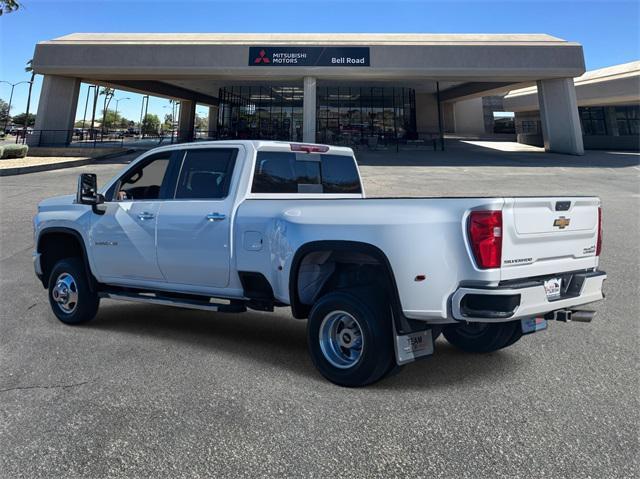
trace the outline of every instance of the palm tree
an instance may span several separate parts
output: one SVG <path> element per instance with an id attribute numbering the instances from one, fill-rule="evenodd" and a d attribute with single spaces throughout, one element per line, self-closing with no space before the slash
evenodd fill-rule
<path id="1" fill-rule="evenodd" d="M 0 0 L 0 16 L 5 13 L 10 13 L 18 9 L 21 5 L 17 0 Z"/>
<path id="2" fill-rule="evenodd" d="M 105 96 L 104 103 L 103 115 L 103 119 L 101 127 L 102 132 L 104 133 L 104 129 L 106 121 L 106 116 L 109 104 L 115 93 L 115 89 L 106 87 L 103 87 L 99 94 Z"/>
<path id="3" fill-rule="evenodd" d="M 26 142 L 26 138 L 28 125 L 29 113 L 32 91 L 32 89 L 35 77 L 35 73 L 33 69 L 33 58 L 27 61 L 25 68 L 25 72 L 31 73 L 31 78 L 29 82 L 28 98 L 26 108 L 26 112 L 25 117 L 26 119 L 23 130 L 23 141 Z"/>

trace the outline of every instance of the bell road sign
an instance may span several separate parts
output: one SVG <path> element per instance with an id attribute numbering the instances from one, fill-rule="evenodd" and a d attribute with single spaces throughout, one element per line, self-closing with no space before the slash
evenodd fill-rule
<path id="1" fill-rule="evenodd" d="M 250 47 L 248 65 L 269 67 L 292 66 L 353 67 L 370 67 L 369 47 Z"/>

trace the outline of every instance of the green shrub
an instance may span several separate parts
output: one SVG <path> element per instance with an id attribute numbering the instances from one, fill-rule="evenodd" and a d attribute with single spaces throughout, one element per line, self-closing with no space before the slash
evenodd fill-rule
<path id="1" fill-rule="evenodd" d="M 2 148 L 2 152 L 0 155 L 0 159 L 24 158 L 27 154 L 28 150 L 28 145 L 9 144 L 11 145 L 4 145 Z"/>
<path id="2" fill-rule="evenodd" d="M 0 159 L 4 158 L 3 157 L 3 155 L 4 147 L 3 146 L 0 146 Z"/>

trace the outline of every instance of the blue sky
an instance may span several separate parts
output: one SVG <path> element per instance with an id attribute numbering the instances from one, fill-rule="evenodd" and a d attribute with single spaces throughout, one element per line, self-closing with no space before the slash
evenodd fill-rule
<path id="1" fill-rule="evenodd" d="M 113 0 L 107 1 L 21 0 L 25 7 L 21 11 L 0 17 L 0 80 L 14 82 L 29 79 L 23 69 L 26 61 L 32 57 L 36 42 L 75 32 L 382 32 L 453 33 L 546 33 L 583 44 L 587 70 L 640 59 L 640 1 L 581 1 L 573 0 L 533 1 L 515 0 L 499 2 L 475 1 L 353 1 L 347 0 L 313 1 L 300 0 L 296 1 L 204 1 L 157 0 L 137 1 Z M 120 102 L 120 110 L 130 119 L 138 118 L 140 113 L 140 97 L 120 91 L 115 97 L 129 97 L 133 99 Z M 23 112 L 26 105 L 27 85 L 15 87 L 12 115 Z M 148 109 L 162 117 L 169 110 L 165 99 L 152 99 Z M 0 99 L 9 100 L 9 86 L 0 83 Z M 34 88 L 34 112 L 40 89 L 40 78 Z M 83 105 L 85 90 L 83 86 L 79 103 Z M 206 115 L 204 108 L 199 108 L 199 113 Z"/>

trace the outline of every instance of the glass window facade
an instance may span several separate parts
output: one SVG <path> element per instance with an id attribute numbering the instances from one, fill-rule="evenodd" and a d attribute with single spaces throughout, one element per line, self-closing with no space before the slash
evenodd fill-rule
<path id="1" fill-rule="evenodd" d="M 372 136 L 381 141 L 395 139 L 417 139 L 414 89 L 386 87 L 318 87 L 316 103 L 316 142 L 349 145 L 366 143 Z M 220 89 L 219 96 L 220 101 L 217 126 L 219 138 L 264 139 L 291 141 L 302 141 L 303 119 L 303 87 L 286 87 L 234 86 Z"/>
<path id="2" fill-rule="evenodd" d="M 615 109 L 616 121 L 619 135 L 623 136 L 636 135 L 640 134 L 640 105 L 629 105 L 627 106 L 616 106 Z"/>
<path id="3" fill-rule="evenodd" d="M 303 116 L 303 89 L 299 87 L 288 87 L 235 86 L 219 89 L 219 106 L 217 130 L 219 138 L 256 139 L 263 139 L 293 141 L 302 141 Z"/>
<path id="4" fill-rule="evenodd" d="M 415 94 L 414 89 L 386 87 L 318 87 L 317 92 L 317 117 L 316 121 L 317 141 L 323 143 L 350 145 L 366 143 L 371 136 L 383 141 L 393 139 L 416 139 Z"/>
<path id="5" fill-rule="evenodd" d="M 582 128 L 583 135 L 607 135 L 607 130 L 605 118 L 605 112 L 604 107 L 579 107 L 579 112 Z"/>

